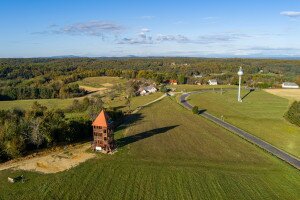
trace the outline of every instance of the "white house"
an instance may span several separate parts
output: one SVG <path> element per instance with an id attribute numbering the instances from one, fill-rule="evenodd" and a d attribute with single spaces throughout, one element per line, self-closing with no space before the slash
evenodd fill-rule
<path id="1" fill-rule="evenodd" d="M 218 85 L 218 83 L 216 79 L 212 79 L 208 81 L 208 84 L 211 85 Z"/>
<path id="2" fill-rule="evenodd" d="M 142 96 L 157 92 L 157 90 L 154 86 L 150 85 L 152 86 L 141 87 L 138 92 L 140 92 L 138 93 Z"/>
<path id="3" fill-rule="evenodd" d="M 299 87 L 296 83 L 290 82 L 283 82 L 282 84 L 282 88 L 291 89 L 298 89 Z"/>
<path id="4" fill-rule="evenodd" d="M 194 78 L 202 78 L 204 76 L 200 74 L 201 75 L 193 75 Z"/>

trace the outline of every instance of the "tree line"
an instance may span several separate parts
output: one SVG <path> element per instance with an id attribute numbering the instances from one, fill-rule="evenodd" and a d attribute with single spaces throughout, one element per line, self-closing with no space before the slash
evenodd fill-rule
<path id="1" fill-rule="evenodd" d="M 131 79 L 141 78 L 150 79 L 158 83 L 171 79 L 176 79 L 180 84 L 189 83 L 199 83 L 206 84 L 209 79 L 216 79 L 222 84 L 237 84 L 237 79 L 236 72 L 241 65 L 245 72 L 244 81 L 247 85 L 251 85 L 255 87 L 268 87 L 277 86 L 284 81 L 300 81 L 300 78 L 295 76 L 300 73 L 300 60 L 252 59 L 216 59 L 194 58 L 67 58 L 61 59 L 39 58 L 33 58 L 31 59 L 0 59 L 0 100 L 30 99 L 49 98 L 65 98 L 81 96 L 86 93 L 77 86 L 75 82 L 83 79 L 83 78 L 95 76 L 116 76 Z M 203 78 L 194 78 L 193 75 L 203 75 Z"/>

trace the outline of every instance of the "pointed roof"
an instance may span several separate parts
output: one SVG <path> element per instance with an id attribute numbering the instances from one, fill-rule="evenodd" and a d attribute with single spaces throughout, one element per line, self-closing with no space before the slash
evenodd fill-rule
<path id="1" fill-rule="evenodd" d="M 97 117 L 92 124 L 94 126 L 99 126 L 108 127 L 109 125 L 109 118 L 105 111 L 103 109 Z"/>

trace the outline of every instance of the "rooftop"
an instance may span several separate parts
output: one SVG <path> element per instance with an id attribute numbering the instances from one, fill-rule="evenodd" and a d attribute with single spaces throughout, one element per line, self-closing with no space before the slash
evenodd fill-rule
<path id="1" fill-rule="evenodd" d="M 109 118 L 105 111 L 103 109 L 97 117 L 92 124 L 94 126 L 99 126 L 108 127 L 109 125 Z"/>
<path id="2" fill-rule="evenodd" d="M 288 86 L 299 86 L 295 83 L 291 82 L 283 82 L 283 85 Z"/>

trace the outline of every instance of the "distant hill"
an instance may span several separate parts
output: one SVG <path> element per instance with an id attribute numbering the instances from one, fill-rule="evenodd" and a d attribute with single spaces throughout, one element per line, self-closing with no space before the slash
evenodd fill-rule
<path id="1" fill-rule="evenodd" d="M 47 58 L 53 58 L 55 59 L 60 58 L 81 58 L 82 56 L 68 55 L 62 55 L 58 56 L 52 56 Z"/>

